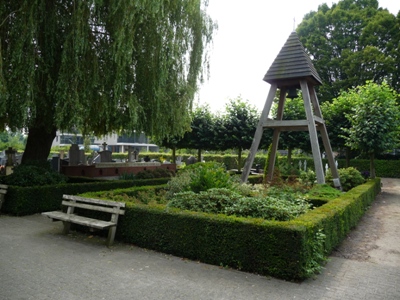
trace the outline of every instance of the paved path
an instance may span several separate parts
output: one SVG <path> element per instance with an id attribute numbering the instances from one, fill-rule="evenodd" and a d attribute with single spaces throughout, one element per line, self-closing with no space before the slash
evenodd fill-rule
<path id="1" fill-rule="evenodd" d="M 55 299 L 59 300 L 78 299 L 158 299 L 271 299 L 276 300 L 285 299 L 367 299 L 376 300 L 385 299 L 400 300 L 400 266 L 392 262 L 399 259 L 399 251 L 391 251 L 387 261 L 381 259 L 359 261 L 332 256 L 322 273 L 299 284 L 190 261 L 124 244 L 117 243 L 111 249 L 105 248 L 103 239 L 74 233 L 67 236 L 61 235 L 62 224 L 52 222 L 41 215 L 21 217 L 13 217 L 1 215 L 0 220 L 0 300 L 29 299 Z M 393 205 L 394 213 L 389 219 L 400 224 L 400 217 L 398 213 L 400 206 L 400 179 L 383 179 L 383 191 L 376 199 L 377 205 Z M 387 245 L 392 249 L 400 249 L 400 239 L 392 239 L 397 244 Z M 399 231 L 391 231 L 388 227 L 385 234 L 399 236 Z"/>

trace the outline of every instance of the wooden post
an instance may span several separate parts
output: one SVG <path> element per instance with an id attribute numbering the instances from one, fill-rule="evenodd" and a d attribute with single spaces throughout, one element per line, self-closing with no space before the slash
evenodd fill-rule
<path id="1" fill-rule="evenodd" d="M 304 103 L 305 110 L 307 118 L 308 127 L 313 156 L 316 174 L 318 183 L 321 184 L 325 183 L 325 179 L 322 161 L 319 146 L 316 127 L 312 109 L 311 104 L 310 95 L 308 85 L 306 80 L 300 80 L 300 84 L 302 91 Z"/>
<path id="2" fill-rule="evenodd" d="M 243 183 L 247 182 L 250 171 L 257 151 L 262 137 L 263 131 L 263 127 L 264 123 L 267 119 L 277 90 L 277 84 L 273 83 L 270 88 L 259 122 L 256 129 L 255 135 L 252 142 L 249 155 L 247 158 L 242 172 L 241 181 Z"/>
<path id="3" fill-rule="evenodd" d="M 335 163 L 333 153 L 330 142 L 325 122 L 323 122 L 323 123 L 319 125 L 321 137 L 323 142 L 327 157 L 329 166 L 331 170 L 333 179 L 334 186 L 338 189 L 342 190 L 342 187 L 340 181 L 339 175 L 336 164 Z M 314 111 L 316 115 L 322 119 L 323 119 L 322 113 L 319 105 L 317 96 L 314 88 L 312 86 L 310 89 L 310 94 L 311 100 L 314 105 Z"/>
<path id="4" fill-rule="evenodd" d="M 279 139 L 279 138 L 281 130 L 278 126 L 278 128 L 274 128 L 273 137 L 270 155 L 269 158 L 268 165 L 267 182 L 271 182 L 273 178 L 273 172 L 275 167 L 276 153 L 278 149 Z M 281 88 L 280 91 L 280 96 L 278 106 L 277 116 L 277 120 L 282 120 L 283 116 L 285 100 L 286 100 L 286 88 Z"/>

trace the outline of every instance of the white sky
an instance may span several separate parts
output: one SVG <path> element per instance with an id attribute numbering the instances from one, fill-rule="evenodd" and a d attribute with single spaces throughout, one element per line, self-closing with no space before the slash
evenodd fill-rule
<path id="1" fill-rule="evenodd" d="M 270 85 L 262 80 L 272 63 L 294 28 L 294 19 L 296 26 L 300 24 L 304 15 L 311 11 L 317 11 L 320 4 L 326 3 L 330 6 L 339 1 L 309 0 L 209 0 L 208 14 L 218 23 L 218 29 L 214 36 L 214 41 L 210 56 L 210 79 L 204 83 L 198 94 L 197 103 L 201 105 L 208 103 L 213 111 L 223 111 L 230 98 L 234 99 L 239 96 L 248 101 L 260 111 L 263 109 Z M 380 7 L 386 8 L 395 16 L 400 9 L 400 0 L 379 0 Z"/>

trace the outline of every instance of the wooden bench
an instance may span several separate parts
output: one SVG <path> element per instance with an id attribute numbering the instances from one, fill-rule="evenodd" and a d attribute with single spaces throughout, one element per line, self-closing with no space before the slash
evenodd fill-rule
<path id="1" fill-rule="evenodd" d="M 122 215 L 126 212 L 122 209 L 125 207 L 125 203 L 88 198 L 64 194 L 63 197 L 62 205 L 67 207 L 67 212 L 57 211 L 44 212 L 41 214 L 50 218 L 54 221 L 62 221 L 64 226 L 63 234 L 69 234 L 70 224 L 73 223 L 99 229 L 108 229 L 107 246 L 111 246 L 114 240 L 119 215 Z M 75 208 L 79 208 L 94 211 L 98 211 L 110 213 L 111 217 L 110 221 L 105 221 L 81 216 L 74 213 Z"/>
<path id="2" fill-rule="evenodd" d="M 6 192 L 7 194 L 8 185 L 0 184 L 0 210 L 3 204 L 4 204 L 5 198 Z"/>

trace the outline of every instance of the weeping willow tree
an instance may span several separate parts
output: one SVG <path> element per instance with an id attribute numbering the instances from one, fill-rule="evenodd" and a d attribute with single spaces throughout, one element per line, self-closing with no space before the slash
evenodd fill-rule
<path id="1" fill-rule="evenodd" d="M 78 0 L 1 0 L 0 8 L 0 125 L 14 130 L 24 130 L 29 134 L 22 163 L 31 160 L 46 160 L 57 130 L 79 129 L 85 134 L 100 136 L 113 132 L 137 130 L 159 138 L 183 134 L 190 125 L 190 112 L 194 96 L 207 65 L 207 47 L 210 43 L 215 25 L 206 13 L 207 1 L 203 0 Z"/>

